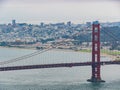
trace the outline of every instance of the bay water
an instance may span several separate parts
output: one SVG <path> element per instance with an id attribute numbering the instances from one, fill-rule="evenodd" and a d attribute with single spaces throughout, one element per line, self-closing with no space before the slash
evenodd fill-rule
<path id="1" fill-rule="evenodd" d="M 40 69 L 20 70 L 16 71 L 1 71 L 0 74 L 0 90 L 120 90 L 120 65 L 107 65 L 109 66 L 103 65 L 105 66 L 101 66 L 101 78 L 107 82 L 103 83 L 91 83 L 86 81 L 86 80 L 91 78 L 91 68 L 90 66 L 74 67 L 69 68 L 69 67 L 60 68 Z M 0 67 L 7 66 L 27 65 L 43 64 L 60 63 L 82 62 L 91 61 L 91 53 L 79 52 L 72 51 L 68 50 L 50 50 L 52 51 L 48 51 L 36 56 L 16 62 L 5 65 L 1 65 Z M 0 62 L 1 62 L 23 56 L 37 51 L 37 50 L 26 49 L 8 48 L 4 48 L 0 47 Z M 101 57 L 101 59 L 102 61 L 111 60 L 111 58 L 107 56 L 103 56 L 105 57 Z"/>

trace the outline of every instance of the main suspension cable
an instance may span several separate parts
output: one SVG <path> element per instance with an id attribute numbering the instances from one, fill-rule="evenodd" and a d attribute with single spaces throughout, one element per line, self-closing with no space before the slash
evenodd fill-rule
<path id="1" fill-rule="evenodd" d="M 54 48 L 49 48 L 41 51 L 40 50 L 32 53 L 30 54 L 25 55 L 20 57 L 9 60 L 1 62 L 0 61 L 0 65 L 3 65 L 16 62 L 19 61 L 29 58 L 35 56 L 39 54 L 41 54 L 48 51 L 53 49 Z"/>

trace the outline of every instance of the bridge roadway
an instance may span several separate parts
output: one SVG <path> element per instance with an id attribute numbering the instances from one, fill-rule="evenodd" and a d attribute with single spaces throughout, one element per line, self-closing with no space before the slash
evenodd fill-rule
<path id="1" fill-rule="evenodd" d="M 0 65 L 0 71 L 5 71 L 18 70 L 32 69 L 36 69 L 49 68 L 53 68 L 64 67 L 68 67 L 81 66 L 88 66 L 92 65 L 92 62 L 77 62 L 75 63 L 65 63 L 51 64 L 47 64 L 35 65 L 31 65 L 17 66 L 13 66 L 1 67 Z M 116 64 L 120 64 L 120 61 L 103 61 L 101 62 L 100 63 L 102 65 L 107 65 Z M 93 64 L 95 65 L 100 64 L 98 63 Z"/>

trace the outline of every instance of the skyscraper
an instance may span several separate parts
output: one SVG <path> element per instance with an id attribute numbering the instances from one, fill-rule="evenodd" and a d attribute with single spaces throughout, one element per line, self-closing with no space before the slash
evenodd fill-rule
<path id="1" fill-rule="evenodd" d="M 15 26 L 16 24 L 16 20 L 12 20 L 12 25 Z"/>
<path id="2" fill-rule="evenodd" d="M 67 21 L 67 26 L 71 26 L 71 21 L 69 21 L 68 23 Z"/>

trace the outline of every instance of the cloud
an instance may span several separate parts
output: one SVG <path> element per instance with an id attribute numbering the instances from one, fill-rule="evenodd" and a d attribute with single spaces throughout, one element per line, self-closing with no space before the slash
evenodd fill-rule
<path id="1" fill-rule="evenodd" d="M 61 21 L 68 20 L 78 21 L 85 20 L 90 20 L 94 19 L 109 20 L 116 18 L 118 18 L 120 15 L 120 8 L 119 3 L 115 2 L 118 0 L 104 0 L 104 3 L 103 0 L 94 0 L 96 1 L 94 2 L 90 2 L 87 0 L 52 0 L 2 0 L 2 1 L 0 0 L 3 4 L 4 5 L 0 5 L 1 8 L 2 6 L 2 10 L 0 7 L 0 11 L 1 13 L 0 18 L 9 19 L 13 18 L 19 20 L 30 20 L 31 22 L 31 19 L 46 21 L 58 21 L 63 20 Z M 110 2 L 111 1 L 113 2 Z"/>
<path id="2" fill-rule="evenodd" d="M 39 3 L 59 3 L 57 2 L 62 3 L 65 2 L 63 3 L 76 2 L 110 2 L 110 1 L 114 2 L 118 1 L 116 2 L 120 2 L 120 0 L 0 0 L 0 2 L 8 2 L 21 3 L 27 3 L 25 4 L 34 3 L 32 4 Z"/>

